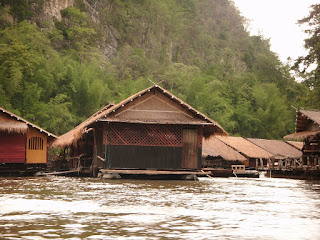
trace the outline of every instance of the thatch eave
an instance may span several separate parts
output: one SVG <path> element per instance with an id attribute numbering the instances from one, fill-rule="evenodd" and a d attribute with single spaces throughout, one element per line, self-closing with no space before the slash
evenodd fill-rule
<path id="1" fill-rule="evenodd" d="M 28 129 L 28 125 L 22 122 L 12 121 L 7 121 L 5 122 L 1 122 L 0 125 L 0 132 L 11 133 L 23 134 L 27 133 Z"/>
<path id="2" fill-rule="evenodd" d="M 306 131 L 294 133 L 284 136 L 283 139 L 288 140 L 298 141 L 302 141 L 311 136 L 313 136 L 320 135 L 320 130 L 316 130 L 318 131 Z"/>
<path id="3" fill-rule="evenodd" d="M 51 133 L 50 133 L 36 125 L 31 123 L 24 119 L 0 107 L 0 113 L 3 113 L 0 117 L 0 131 L 4 132 L 13 133 L 26 133 L 30 127 L 34 128 L 43 133 L 47 135 L 50 139 L 54 139 L 58 137 Z"/>

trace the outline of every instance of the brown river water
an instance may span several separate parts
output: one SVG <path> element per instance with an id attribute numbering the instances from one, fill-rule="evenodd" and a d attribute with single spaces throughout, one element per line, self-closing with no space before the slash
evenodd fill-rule
<path id="1" fill-rule="evenodd" d="M 197 182 L 192 181 L 104 180 L 87 178 L 46 177 L 42 178 L 0 178 L 0 239 L 137 239 L 292 239 L 320 239 L 320 181 L 310 181 L 268 178 L 251 179 L 239 178 L 202 178 Z"/>

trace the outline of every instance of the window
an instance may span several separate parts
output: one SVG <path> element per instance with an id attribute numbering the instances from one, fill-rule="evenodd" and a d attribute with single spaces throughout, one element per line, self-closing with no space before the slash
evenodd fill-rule
<path id="1" fill-rule="evenodd" d="M 40 137 L 31 137 L 30 139 L 29 137 L 28 144 L 28 150 L 43 150 L 43 139 Z"/>

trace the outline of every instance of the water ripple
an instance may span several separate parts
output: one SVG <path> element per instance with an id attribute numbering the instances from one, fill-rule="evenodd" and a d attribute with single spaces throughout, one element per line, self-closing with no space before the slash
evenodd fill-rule
<path id="1" fill-rule="evenodd" d="M 183 181 L 106 180 L 83 178 L 48 177 L 50 178 L 0 178 L 0 239 L 164 239 L 168 238 L 179 239 L 320 239 L 320 181 L 307 181 L 263 178 L 259 179 L 229 178 L 202 178 L 199 182 Z"/>

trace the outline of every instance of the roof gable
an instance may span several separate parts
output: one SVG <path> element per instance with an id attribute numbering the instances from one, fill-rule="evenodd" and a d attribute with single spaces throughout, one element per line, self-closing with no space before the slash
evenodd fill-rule
<path id="1" fill-rule="evenodd" d="M 311 120 L 319 125 L 320 125 L 320 111 L 312 110 L 300 110 L 301 113 Z"/>
<path id="2" fill-rule="evenodd" d="M 144 92 L 144 94 L 140 94 L 140 96 L 136 98 L 132 98 L 127 103 L 123 104 L 113 112 L 113 110 L 98 120 L 103 121 L 130 122 L 150 123 L 165 124 L 210 124 L 208 118 L 196 113 L 190 109 L 185 107 L 183 102 L 178 102 L 173 100 L 173 98 L 166 95 L 159 88 L 154 88 L 149 91 Z"/>

